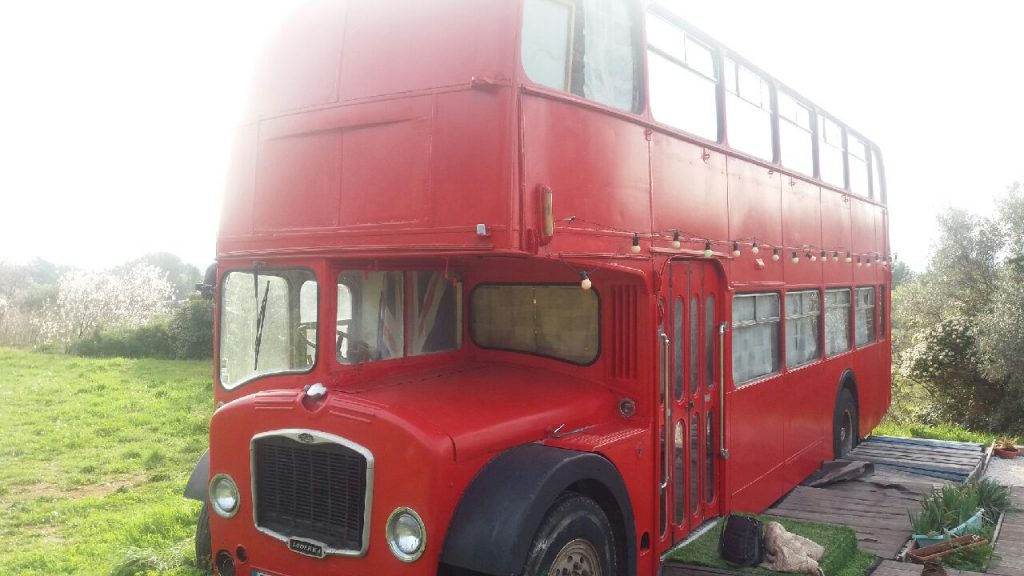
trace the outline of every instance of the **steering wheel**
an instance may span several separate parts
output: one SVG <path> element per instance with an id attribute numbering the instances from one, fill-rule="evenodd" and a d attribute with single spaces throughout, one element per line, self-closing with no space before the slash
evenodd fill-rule
<path id="1" fill-rule="evenodd" d="M 311 340 L 309 336 L 310 331 L 316 332 L 317 322 L 312 322 L 300 322 L 296 329 L 297 334 L 305 343 L 311 347 L 316 348 L 317 344 L 315 340 Z M 337 340 L 336 347 L 336 354 L 340 354 L 342 344 L 348 336 L 347 330 L 353 320 L 350 319 L 337 320 L 336 329 Z"/>

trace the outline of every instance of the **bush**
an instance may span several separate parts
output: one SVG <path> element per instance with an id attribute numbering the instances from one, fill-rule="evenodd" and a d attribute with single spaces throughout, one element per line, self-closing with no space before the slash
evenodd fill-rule
<path id="1" fill-rule="evenodd" d="M 213 347 L 213 302 L 197 297 L 192 297 L 176 310 L 169 324 L 170 335 L 173 341 L 173 349 L 174 357 L 178 359 L 206 359 L 212 357 Z"/>
<path id="2" fill-rule="evenodd" d="M 89 357 L 115 357 L 171 359 L 207 359 L 212 357 L 213 341 L 213 302 L 198 298 L 188 300 L 176 310 L 170 319 L 159 319 L 141 327 L 105 330 L 97 330 L 72 344 L 71 353 Z"/>
<path id="3" fill-rule="evenodd" d="M 165 322 L 159 321 L 137 328 L 103 331 L 97 330 L 88 336 L 72 344 L 71 352 L 80 356 L 172 359 L 174 355 L 173 339 Z"/>

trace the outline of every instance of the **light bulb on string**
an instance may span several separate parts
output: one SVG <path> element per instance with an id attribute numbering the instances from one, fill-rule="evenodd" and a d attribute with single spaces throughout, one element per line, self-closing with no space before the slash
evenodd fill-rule
<path id="1" fill-rule="evenodd" d="M 581 281 L 580 283 L 582 290 L 590 290 L 592 286 L 592 282 L 587 272 L 583 270 L 580 274 Z"/>
<path id="2" fill-rule="evenodd" d="M 811 262 L 815 262 L 817 259 L 816 255 L 809 251 L 806 254 L 807 259 L 811 261 Z"/>
<path id="3" fill-rule="evenodd" d="M 738 242 L 734 241 L 732 244 L 732 256 L 735 257 L 739 257 L 741 253 L 740 251 L 740 247 Z"/>
<path id="4" fill-rule="evenodd" d="M 827 253 L 825 250 L 821 250 L 820 256 L 823 263 L 828 261 Z"/>
<path id="5" fill-rule="evenodd" d="M 845 259 L 845 263 L 851 263 L 852 261 L 851 253 L 848 250 L 846 253 Z"/>
<path id="6" fill-rule="evenodd" d="M 862 260 L 860 256 L 858 256 L 857 259 L 857 266 L 860 267 L 862 266 Z"/>
<path id="7" fill-rule="evenodd" d="M 800 260 L 798 256 L 796 251 L 793 251 L 791 260 L 793 264 L 799 264 Z"/>
<path id="8" fill-rule="evenodd" d="M 705 245 L 704 251 L 703 253 L 704 257 L 708 258 L 712 257 L 713 253 L 712 248 L 712 244 L 710 240 L 706 240 Z"/>
<path id="9" fill-rule="evenodd" d="M 779 261 L 780 257 L 779 249 L 777 248 L 773 248 L 772 257 L 771 257 L 773 261 Z"/>
<path id="10" fill-rule="evenodd" d="M 672 247 L 675 249 L 679 249 L 681 246 L 681 234 L 677 229 L 673 234 Z"/>
<path id="11" fill-rule="evenodd" d="M 839 253 L 838 251 L 834 251 L 833 254 L 833 260 L 834 262 L 838 262 L 839 260 Z"/>
<path id="12" fill-rule="evenodd" d="M 640 239 L 638 233 L 633 233 L 632 244 L 630 250 L 632 253 L 637 254 L 641 252 L 640 243 Z"/>
<path id="13" fill-rule="evenodd" d="M 758 254 L 760 250 L 756 240 L 752 243 L 751 252 L 754 256 Z"/>

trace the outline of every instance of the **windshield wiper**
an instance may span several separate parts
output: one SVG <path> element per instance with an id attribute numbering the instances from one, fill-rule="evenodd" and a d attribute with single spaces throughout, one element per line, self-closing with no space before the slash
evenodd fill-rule
<path id="1" fill-rule="evenodd" d="M 254 347 L 254 373 L 258 368 L 258 361 L 259 357 L 266 311 L 268 296 L 270 285 L 269 279 L 266 283 L 263 297 L 260 305 L 260 309 L 257 318 L 256 333 Z"/>

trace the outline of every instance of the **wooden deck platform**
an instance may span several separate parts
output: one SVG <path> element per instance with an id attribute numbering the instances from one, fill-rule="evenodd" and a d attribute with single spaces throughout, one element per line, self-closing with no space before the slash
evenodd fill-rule
<path id="1" fill-rule="evenodd" d="M 871 436 L 851 452 L 850 459 L 871 462 L 880 467 L 901 471 L 918 476 L 943 479 L 958 482 L 965 482 L 979 472 L 984 460 L 985 445 L 976 443 L 955 442 L 921 439 L 912 439 L 881 436 Z"/>
<path id="2" fill-rule="evenodd" d="M 895 559 L 912 534 L 907 511 L 916 511 L 920 500 L 935 488 L 947 483 L 964 481 L 980 471 L 985 459 L 984 446 L 980 444 L 882 437 L 870 437 L 849 454 L 851 460 L 871 462 L 876 470 L 870 475 L 820 488 L 800 485 L 772 507 L 766 513 L 790 518 L 850 526 L 857 534 L 860 546 L 884 559 Z"/>

